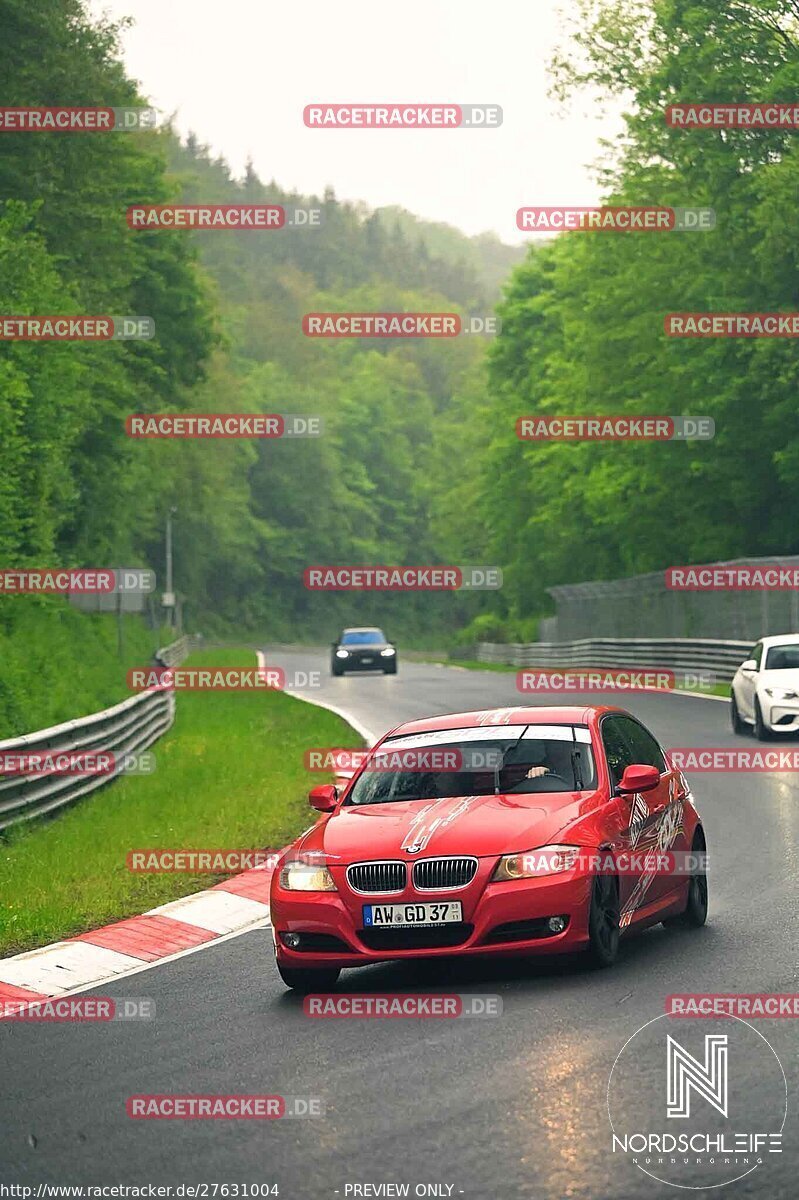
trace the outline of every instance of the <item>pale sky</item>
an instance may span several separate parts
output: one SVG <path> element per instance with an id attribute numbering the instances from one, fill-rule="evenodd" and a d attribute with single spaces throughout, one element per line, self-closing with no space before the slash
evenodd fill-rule
<path id="1" fill-rule="evenodd" d="M 599 155 L 599 138 L 614 138 L 621 127 L 617 107 L 605 118 L 591 97 L 581 94 L 563 112 L 549 97 L 548 63 L 554 47 L 566 41 L 577 8 L 573 0 L 409 0 L 391 4 L 381 0 L 283 0 L 90 0 L 91 12 L 133 18 L 134 26 L 122 35 L 126 67 L 162 114 L 176 113 L 176 127 L 183 135 L 191 129 L 239 174 L 249 155 L 263 180 L 275 179 L 281 187 L 319 195 L 330 184 L 340 199 L 365 201 L 370 207 L 398 204 L 427 219 L 449 222 L 470 235 L 491 229 L 508 242 L 524 240 L 514 225 L 519 206 L 592 204 L 600 198 L 590 167 Z M 501 104 L 505 121 L 499 129 L 411 130 L 307 129 L 303 123 L 303 106 L 315 103 L 417 102 Z"/>

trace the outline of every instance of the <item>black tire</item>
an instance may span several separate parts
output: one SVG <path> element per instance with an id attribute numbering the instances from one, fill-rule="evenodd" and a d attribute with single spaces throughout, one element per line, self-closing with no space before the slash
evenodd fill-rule
<path id="1" fill-rule="evenodd" d="M 340 968 L 293 968 L 285 967 L 277 960 L 277 968 L 281 978 L 288 988 L 304 994 L 315 992 L 324 992 L 334 987 L 338 980 L 340 973 Z"/>
<path id="2" fill-rule="evenodd" d="M 395 661 L 393 664 L 384 668 L 383 671 L 384 674 L 390 674 L 395 675 L 397 672 L 397 666 Z"/>
<path id="3" fill-rule="evenodd" d="M 335 665 L 331 665 L 331 675 L 335 677 L 340 677 L 343 673 L 342 669 Z"/>
<path id="4" fill-rule="evenodd" d="M 730 708 L 730 714 L 732 730 L 737 735 L 745 735 L 748 731 L 747 727 L 740 714 L 734 692 L 731 691 Z"/>
<path id="5" fill-rule="evenodd" d="M 763 721 L 761 708 L 759 702 L 756 697 L 754 709 L 754 735 L 758 741 L 768 741 L 771 737 L 771 732 L 765 725 Z"/>
<path id="6" fill-rule="evenodd" d="M 596 875 L 593 883 L 589 913 L 589 945 L 586 953 L 591 964 L 597 967 L 604 968 L 612 966 L 617 959 L 620 935 L 620 916 L 618 882 L 614 876 L 606 874 Z"/>
<path id="7" fill-rule="evenodd" d="M 708 910 L 708 888 L 706 871 L 702 869 L 692 873 L 689 881 L 686 906 L 682 913 L 665 919 L 662 923 L 665 927 L 688 928 L 700 928 L 705 924 Z M 706 849 L 704 837 L 700 832 L 695 835 L 691 853 L 703 853 Z"/>

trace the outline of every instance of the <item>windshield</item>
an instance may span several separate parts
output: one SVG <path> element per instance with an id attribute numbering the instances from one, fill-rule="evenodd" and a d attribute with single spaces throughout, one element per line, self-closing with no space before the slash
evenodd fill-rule
<path id="1" fill-rule="evenodd" d="M 592 789 L 597 784 L 588 728 L 582 726 L 524 726 L 441 731 L 409 737 L 388 739 L 357 780 L 344 804 L 359 805 L 494 794 L 534 794 Z"/>
<path id="2" fill-rule="evenodd" d="M 771 670 L 790 669 L 799 669 L 799 643 L 787 643 L 774 645 L 768 648 L 766 656 L 765 669 Z"/>
<path id="3" fill-rule="evenodd" d="M 368 629 L 370 630 L 352 631 L 346 631 L 343 633 L 339 644 L 344 646 L 353 645 L 364 645 L 384 643 L 386 640 L 381 630 L 377 629 Z"/>

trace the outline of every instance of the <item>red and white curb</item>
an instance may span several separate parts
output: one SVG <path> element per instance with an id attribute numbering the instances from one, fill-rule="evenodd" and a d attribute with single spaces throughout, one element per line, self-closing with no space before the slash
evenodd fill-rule
<path id="1" fill-rule="evenodd" d="M 0 1021 L 5 1007 L 24 1008 L 50 998 L 74 994 L 188 954 L 269 924 L 269 897 L 272 868 L 258 866 L 197 893 L 163 904 L 145 913 L 0 961 Z M 349 714 L 328 704 L 320 704 L 348 721 L 371 746 L 377 738 Z M 266 666 L 264 653 L 257 651 L 259 670 Z M 347 772 L 338 777 L 343 784 L 353 772 Z M 296 699 L 308 699 L 298 693 L 290 692 Z"/>
<path id="2" fill-rule="evenodd" d="M 262 867 L 246 871 L 208 889 L 165 904 L 134 917 L 0 961 L 0 1009 L 12 1005 L 27 1006 L 49 998 L 73 994 L 184 955 L 218 941 L 268 925 L 271 869 Z"/>

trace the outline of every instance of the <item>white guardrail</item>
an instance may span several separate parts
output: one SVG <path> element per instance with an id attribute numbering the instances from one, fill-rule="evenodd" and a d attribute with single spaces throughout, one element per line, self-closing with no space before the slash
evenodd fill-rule
<path id="1" fill-rule="evenodd" d="M 636 668 L 661 668 L 695 674 L 711 674 L 719 684 L 730 682 L 739 664 L 747 658 L 753 643 L 749 641 L 702 639 L 594 638 L 558 643 L 513 643 L 507 644 L 477 643 L 477 661 L 499 663 L 518 667 L 587 668 L 631 667 Z"/>
<path id="2" fill-rule="evenodd" d="M 34 771 L 0 775 L 0 831 L 18 822 L 43 815 L 92 792 L 125 771 L 125 756 L 148 749 L 173 724 L 175 712 L 175 696 L 172 690 L 156 691 L 151 690 L 130 698 L 102 711 L 12 739 L 0 741 L 0 754 L 40 755 L 75 754 L 112 756 L 113 768 L 98 774 L 69 774 Z M 157 651 L 156 660 L 168 666 L 175 666 L 186 658 L 192 647 L 192 639 L 187 636 Z"/>

